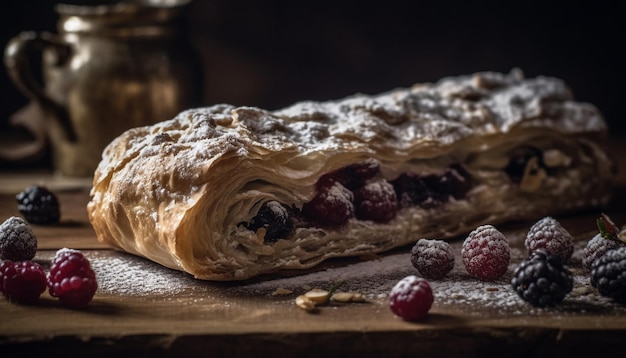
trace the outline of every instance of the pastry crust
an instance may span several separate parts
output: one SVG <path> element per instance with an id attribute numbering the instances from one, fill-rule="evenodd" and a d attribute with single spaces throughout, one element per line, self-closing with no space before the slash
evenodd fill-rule
<path id="1" fill-rule="evenodd" d="M 150 126 L 131 129 L 117 138 L 106 149 L 95 173 L 88 214 L 99 240 L 112 246 L 207 280 L 241 280 L 280 270 L 309 268 L 331 257 L 350 256 L 380 252 L 416 242 L 421 237 L 448 238 L 459 235 L 485 223 L 496 224 L 511 220 L 536 218 L 605 205 L 609 199 L 612 164 L 602 146 L 607 128 L 598 110 L 591 104 L 576 102 L 567 86 L 561 80 L 548 77 L 525 79 L 519 69 L 508 73 L 482 72 L 394 90 L 374 96 L 360 94 L 329 102 L 301 102 L 277 111 L 222 105 L 186 110 L 173 119 Z M 400 205 L 393 219 L 381 223 L 352 217 L 346 224 L 329 229 L 305 223 L 296 226 L 290 234 L 273 241 L 267 241 L 265 228 L 250 229 L 250 224 L 264 204 L 275 201 L 298 211 L 315 197 L 320 178 L 325 174 L 372 159 L 381 166 L 376 178 L 390 181 L 407 172 L 437 175 L 452 165 L 461 165 L 471 179 L 471 187 L 463 195 L 432 205 Z M 515 152 L 531 147 L 539 155 L 528 161 L 519 181 L 506 174 Z"/>

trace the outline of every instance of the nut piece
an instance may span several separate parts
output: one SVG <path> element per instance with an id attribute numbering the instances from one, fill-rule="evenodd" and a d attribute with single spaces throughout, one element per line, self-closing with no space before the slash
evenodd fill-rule
<path id="1" fill-rule="evenodd" d="M 299 295 L 295 300 L 296 305 L 302 309 L 306 311 L 311 311 L 315 309 L 316 308 L 316 304 L 309 298 L 304 295 Z"/>
<path id="2" fill-rule="evenodd" d="M 306 297 L 316 304 L 323 304 L 327 302 L 329 297 L 329 292 L 325 290 L 319 289 L 316 288 L 309 291 L 304 294 L 305 298 Z"/>
<path id="3" fill-rule="evenodd" d="M 337 302 L 347 303 L 348 302 L 364 302 L 365 298 L 362 294 L 358 293 L 350 292 L 338 292 L 334 294 L 333 294 L 331 298 L 332 301 Z"/>
<path id="4" fill-rule="evenodd" d="M 288 295 L 294 292 L 290 290 L 280 287 L 278 287 L 273 293 L 272 291 L 272 296 L 284 295 Z"/>
<path id="5" fill-rule="evenodd" d="M 531 157 L 528 161 L 524 170 L 523 177 L 520 184 L 521 191 L 531 192 L 536 191 L 541 185 L 543 180 L 546 176 L 545 170 L 539 166 L 538 157 Z"/>

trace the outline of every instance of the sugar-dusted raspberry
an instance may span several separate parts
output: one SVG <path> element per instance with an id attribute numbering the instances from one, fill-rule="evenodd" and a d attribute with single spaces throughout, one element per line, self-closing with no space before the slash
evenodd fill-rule
<path id="1" fill-rule="evenodd" d="M 505 236 L 492 225 L 484 225 L 477 228 L 469 234 L 462 245 L 461 255 L 466 269 L 468 273 L 477 278 L 484 281 L 492 281 L 498 279 L 506 273 L 510 260 L 510 247 L 508 241 Z"/>
<path id="2" fill-rule="evenodd" d="M 589 240 L 583 251 L 582 266 L 590 272 L 594 261 L 605 254 L 609 250 L 615 249 L 626 246 L 626 242 L 620 240 L 618 236 L 619 231 L 617 227 L 613 222 L 606 214 L 602 214 L 596 221 L 599 233 Z"/>
<path id="3" fill-rule="evenodd" d="M 18 204 L 18 210 L 29 223 L 46 225 L 58 223 L 60 219 L 60 205 L 57 196 L 46 187 L 39 185 L 33 185 L 16 195 L 16 200 Z"/>
<path id="4" fill-rule="evenodd" d="M 555 219 L 551 217 L 545 217 L 532 225 L 525 240 L 525 246 L 529 254 L 539 249 L 544 249 L 549 253 L 560 257 L 563 263 L 566 263 L 571 257 L 574 249 L 574 245 L 572 235 Z"/>
<path id="5" fill-rule="evenodd" d="M 446 276 L 454 267 L 454 253 L 449 243 L 443 240 L 429 239 L 422 238 L 418 240 L 411 250 L 411 263 L 424 278 L 429 279 L 440 279 Z"/>
<path id="6" fill-rule="evenodd" d="M 47 287 L 46 280 L 46 276 L 42 266 L 32 261 L 24 261 L 14 262 L 10 260 L 5 260 L 0 266 L 0 291 L 9 301 L 24 302 L 31 302 L 37 300 Z"/>
<path id="7" fill-rule="evenodd" d="M 354 202 L 357 219 L 364 220 L 371 220 L 377 222 L 387 222 L 395 217 L 397 210 L 397 205 L 396 194 L 393 187 L 390 183 L 383 179 L 383 180 L 368 183 L 354 191 Z"/>
<path id="8" fill-rule="evenodd" d="M 414 275 L 410 275 L 399 281 L 391 290 L 389 300 L 389 305 L 392 312 L 401 318 L 408 321 L 415 321 L 424 318 L 428 313 L 434 300 L 433 293 L 429 283 L 426 279 L 418 277 Z"/>
<path id="9" fill-rule="evenodd" d="M 328 187 L 320 188 L 316 196 L 309 202 L 304 205 L 302 209 L 303 216 L 309 221 L 321 227 L 327 227 L 332 228 L 341 226 L 347 223 L 348 220 L 354 216 L 354 206 L 353 204 L 354 196 L 352 192 L 341 184 L 337 182 Z"/>
<path id="10" fill-rule="evenodd" d="M 9 218 L 0 225 L 0 259 L 5 260 L 19 261 L 32 260 L 36 253 L 38 244 L 37 239 L 28 223 L 22 218 L 13 216 Z"/>
<path id="11" fill-rule="evenodd" d="M 50 270 L 47 277 L 49 292 L 53 297 L 58 297 L 61 303 L 69 307 L 77 308 L 86 306 L 92 299 L 96 291 L 98 286 L 95 273 L 92 269 L 88 260 L 80 251 L 65 248 L 57 251 L 51 263 Z"/>

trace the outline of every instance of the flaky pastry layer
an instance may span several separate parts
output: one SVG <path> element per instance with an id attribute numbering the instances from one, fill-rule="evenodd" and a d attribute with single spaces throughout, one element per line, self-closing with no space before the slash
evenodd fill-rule
<path id="1" fill-rule="evenodd" d="M 575 101 L 568 87 L 561 80 L 548 77 L 526 78 L 517 69 L 508 74 L 482 72 L 394 90 L 374 96 L 360 94 L 332 102 L 299 102 L 290 107 L 275 111 L 226 104 L 186 110 L 171 120 L 127 131 L 107 146 L 95 174 L 88 212 L 99 241 L 206 280 L 241 280 L 281 270 L 310 268 L 330 258 L 380 252 L 416 242 L 420 237 L 447 238 L 462 234 L 482 224 L 534 218 L 605 205 L 609 199 L 612 164 L 602 146 L 607 127 L 595 106 Z M 445 199 L 409 204 L 400 200 L 403 194 L 397 192 L 398 208 L 392 219 L 382 222 L 353 217 L 338 227 L 326 227 L 300 219 L 287 234 L 268 241 L 268 224 L 261 228 L 251 226 L 266 204 L 274 201 L 299 212 L 321 191 L 319 181 L 323 176 L 356 163 L 373 161 L 381 168 L 373 179 L 393 183 L 404 173 L 437 176 L 452 167 L 462 168 L 469 187 L 459 195 L 445 195 Z M 523 157 L 521 170 L 512 165 Z"/>

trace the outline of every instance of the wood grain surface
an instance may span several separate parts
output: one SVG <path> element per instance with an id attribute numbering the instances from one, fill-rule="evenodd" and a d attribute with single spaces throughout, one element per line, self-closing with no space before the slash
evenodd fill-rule
<path id="1" fill-rule="evenodd" d="M 389 287 L 411 271 L 407 247 L 376 257 L 333 260 L 311 270 L 282 273 L 240 283 L 216 283 L 196 280 L 184 273 L 164 268 L 147 260 L 113 250 L 98 242 L 87 218 L 85 207 L 89 199 L 89 181 L 67 181 L 44 173 L 0 175 L 0 219 L 19 214 L 15 201 L 15 192 L 32 183 L 50 184 L 59 196 L 62 207 L 62 222 L 54 227 L 32 225 L 40 246 L 35 260 L 47 268 L 57 248 L 68 247 L 82 250 L 94 266 L 100 287 L 88 308 L 77 310 L 65 308 L 46 292 L 37 302 L 28 305 L 0 300 L 0 357 L 12 357 L 38 355 L 49 357 L 97 356 L 102 357 L 124 353 L 155 357 L 222 356 L 380 356 L 461 357 L 484 356 L 527 357 L 531 356 L 570 357 L 595 354 L 599 351 L 622 352 L 626 336 L 626 308 L 601 298 L 584 277 L 579 261 L 572 264 L 571 270 L 582 278 L 575 283 L 576 295 L 555 309 L 538 309 L 511 298 L 510 279 L 514 265 L 522 259 L 524 234 L 533 222 L 510 223 L 499 228 L 510 240 L 514 252 L 512 264 L 505 278 L 490 284 L 473 281 L 464 271 L 458 257 L 451 278 L 432 284 L 435 291 L 453 293 L 438 296 L 427 318 L 416 323 L 402 321 L 390 312 L 386 295 Z M 344 290 L 365 292 L 366 303 L 329 304 L 310 314 L 294 305 L 294 298 L 311 287 L 328 288 L 335 280 L 346 279 Z M 596 232 L 595 219 L 601 213 L 599 209 L 557 218 L 575 236 L 578 255 L 587 240 Z M 619 223 L 626 224 L 626 190 L 622 158 L 614 198 L 610 206 L 601 209 Z M 450 241 L 458 255 L 463 236 Z M 290 289 L 290 294 L 275 294 L 278 288 Z M 621 141 L 617 148 L 626 147 Z"/>

